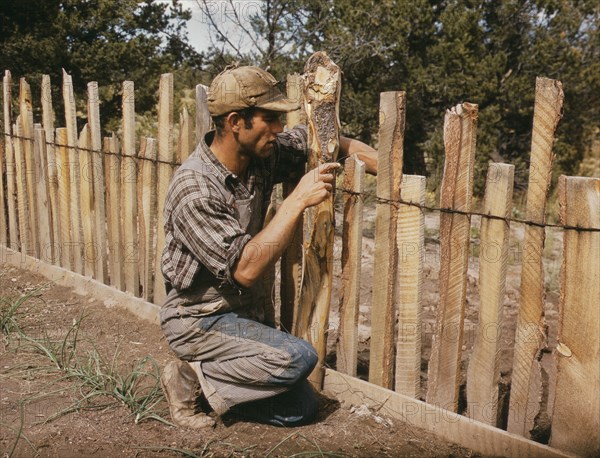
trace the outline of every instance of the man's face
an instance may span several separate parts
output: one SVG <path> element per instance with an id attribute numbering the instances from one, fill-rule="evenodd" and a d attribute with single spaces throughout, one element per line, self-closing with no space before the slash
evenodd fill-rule
<path id="1" fill-rule="evenodd" d="M 240 120 L 241 124 L 240 130 L 238 136 L 238 140 L 242 149 L 243 153 L 260 159 L 264 159 L 270 156 L 274 147 L 274 142 L 277 134 L 283 131 L 283 129 L 280 118 L 281 113 L 273 111 L 258 109 L 251 120 L 251 128 L 246 128 L 244 120 Z"/>

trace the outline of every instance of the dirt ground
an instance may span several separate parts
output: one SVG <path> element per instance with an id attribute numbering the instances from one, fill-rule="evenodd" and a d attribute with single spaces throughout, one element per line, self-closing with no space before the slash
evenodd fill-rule
<path id="1" fill-rule="evenodd" d="M 363 407 L 351 409 L 321 395 L 320 416 L 315 423 L 304 427 L 288 429 L 250 423 L 226 416 L 212 429 L 200 432 L 173 427 L 157 381 L 160 369 L 173 357 L 159 328 L 115 307 L 107 307 L 98 298 L 79 296 L 70 289 L 51 284 L 44 277 L 0 263 L 0 294 L 3 310 L 0 356 L 0 452 L 4 456 L 190 456 L 390 456 L 441 456 L 456 457 L 477 456 L 471 451 L 440 440 L 429 433 L 388 418 L 383 418 Z M 422 399 L 426 391 L 427 368 L 438 298 L 439 242 L 437 235 L 439 216 L 429 214 L 426 218 L 426 240 L 422 343 Z M 513 226 L 504 311 L 502 363 L 503 384 L 509 384 L 520 277 L 520 243 L 523 237 L 523 227 Z M 369 356 L 371 283 L 374 248 L 372 236 L 374 208 L 366 208 L 359 330 L 359 376 L 365 377 Z M 479 305 L 477 262 L 479 220 L 472 221 L 472 242 L 468 278 L 468 297 L 465 321 L 464 370 L 474 339 Z M 561 234 L 549 233 L 547 237 L 546 262 L 547 315 L 551 345 L 555 335 Z M 334 352 L 338 317 L 337 306 L 339 271 L 334 283 L 329 341 L 329 364 L 335 365 Z M 21 331 L 21 338 L 7 318 L 6 308 L 25 295 L 29 296 L 13 316 Z M 339 259 L 341 248 L 336 243 L 335 252 Z"/>

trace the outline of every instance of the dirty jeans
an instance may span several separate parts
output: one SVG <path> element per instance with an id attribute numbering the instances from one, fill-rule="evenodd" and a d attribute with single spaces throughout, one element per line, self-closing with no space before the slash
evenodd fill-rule
<path id="1" fill-rule="evenodd" d="M 223 414 L 228 411 L 252 420 L 283 426 L 293 426 L 310 422 L 317 411 L 316 397 L 306 378 L 316 365 L 317 357 L 315 350 L 308 342 L 255 321 L 243 318 L 232 312 L 200 318 L 165 314 L 164 307 L 161 311 L 161 324 L 171 347 L 180 359 L 190 362 L 198 375 L 203 392 L 207 400 L 216 413 Z"/>

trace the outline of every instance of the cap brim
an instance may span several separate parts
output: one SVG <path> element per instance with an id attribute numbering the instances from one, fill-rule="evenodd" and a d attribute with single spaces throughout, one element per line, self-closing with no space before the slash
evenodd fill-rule
<path id="1" fill-rule="evenodd" d="M 274 111 L 281 112 L 289 112 L 294 111 L 300 108 L 300 104 L 291 100 L 283 96 L 276 100 L 272 100 L 263 104 L 257 105 L 257 108 Z"/>

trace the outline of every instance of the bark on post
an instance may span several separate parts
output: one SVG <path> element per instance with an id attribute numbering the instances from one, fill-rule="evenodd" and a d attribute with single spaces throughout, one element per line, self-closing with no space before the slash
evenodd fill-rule
<path id="1" fill-rule="evenodd" d="M 399 270 L 397 279 L 398 289 L 398 334 L 396 348 L 395 391 L 417 399 L 420 395 L 421 351 L 421 325 L 424 248 L 424 212 L 422 208 L 401 203 L 398 217 L 397 242 L 398 262 Z M 424 176 L 404 175 L 402 183 L 401 200 L 419 205 L 425 205 L 425 190 L 426 180 Z"/>
<path id="2" fill-rule="evenodd" d="M 570 452 L 578 456 L 600 456 L 600 367 L 600 232 L 589 232 L 566 229 L 563 236 L 564 252 L 561 273 L 561 294 L 559 312 L 558 344 L 554 352 L 558 365 L 557 378 L 550 445 Z M 561 176 L 559 180 L 559 198 L 561 223 L 567 226 L 600 229 L 600 178 L 569 177 Z"/>
<path id="3" fill-rule="evenodd" d="M 337 370 L 348 375 L 356 376 L 358 355 L 358 323 L 360 299 L 361 261 L 363 209 L 363 200 L 361 195 L 364 191 L 365 173 L 365 163 L 352 155 L 344 163 L 344 212 L 342 242 L 342 275 L 339 304 L 340 322 L 337 344 Z"/>
<path id="4" fill-rule="evenodd" d="M 440 236 L 441 254 L 440 277 L 440 298 L 436 320 L 436 330 L 434 335 L 428 373 L 428 381 L 427 402 L 457 412 L 460 377 L 460 367 L 466 294 L 466 287 L 470 233 L 470 215 L 443 212 L 440 217 Z M 444 125 L 445 161 L 441 192 L 440 207 L 465 212 L 471 211 L 476 134 L 477 105 L 466 103 L 458 105 L 446 113 Z"/>
<path id="5" fill-rule="evenodd" d="M 394 328 L 396 316 L 395 303 L 397 287 L 397 226 L 400 191 L 402 179 L 404 131 L 405 127 L 406 97 L 404 92 L 383 92 L 380 98 L 380 120 L 377 187 L 377 197 L 382 200 L 377 202 L 375 228 L 375 251 L 373 271 L 378 273 L 373 279 L 373 294 L 371 312 L 371 339 L 369 373 L 369 381 L 385 388 L 392 389 L 393 385 L 395 350 Z"/>
<path id="6" fill-rule="evenodd" d="M 544 227 L 526 225 L 522 251 L 521 292 L 519 312 L 516 329 L 508 424 L 508 431 L 528 437 L 539 411 L 544 392 L 541 377 L 541 367 L 538 360 L 539 353 L 546 348 L 546 338 L 544 312 L 544 280 L 542 258 L 545 236 Z M 526 219 L 543 225 L 546 220 L 546 201 L 551 179 L 551 171 L 553 159 L 552 148 L 555 131 L 560 119 L 564 95 L 560 81 L 537 77 L 533 125 L 532 144 L 529 181 L 528 185 Z"/>
<path id="7" fill-rule="evenodd" d="M 318 356 L 318 363 L 309 379 L 317 389 L 321 388 L 323 376 L 323 364 L 326 352 L 326 339 L 332 287 L 334 221 L 333 196 L 324 202 L 305 211 L 304 220 L 304 257 L 299 311 L 294 324 L 294 334 L 310 342 L 316 349 Z M 308 60 L 305 66 L 304 84 L 305 90 L 305 108 L 307 115 L 309 132 L 308 137 L 309 153 L 308 168 L 313 169 L 323 163 L 336 161 L 339 145 L 339 101 L 341 86 L 341 70 L 324 52 L 316 52 Z"/>
<path id="8" fill-rule="evenodd" d="M 507 272 L 510 225 L 508 221 L 487 218 L 483 217 L 481 221 L 479 267 L 479 281 L 480 301 L 479 320 L 472 354 L 469 362 L 467 378 L 467 391 L 468 413 L 471 418 L 493 426 L 497 424 L 499 384 L 500 378 L 501 334 L 504 313 L 506 270 Z M 491 163 L 488 169 L 483 207 L 483 213 L 502 218 L 509 218 L 511 213 L 514 176 L 514 166 L 509 164 Z"/>

